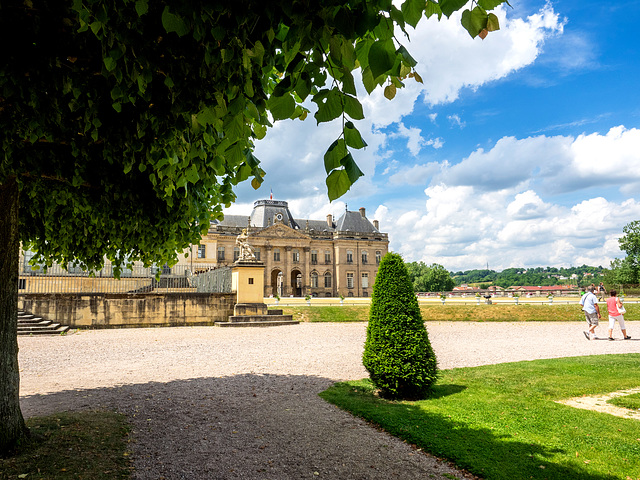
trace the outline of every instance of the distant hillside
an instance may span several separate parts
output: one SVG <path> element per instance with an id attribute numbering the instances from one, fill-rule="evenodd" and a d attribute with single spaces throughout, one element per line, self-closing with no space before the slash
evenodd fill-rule
<path id="1" fill-rule="evenodd" d="M 504 288 L 515 285 L 522 286 L 546 286 L 571 284 L 586 285 L 603 281 L 603 276 L 606 269 L 600 266 L 594 267 L 584 265 L 579 267 L 562 268 L 551 267 L 521 268 L 511 268 L 498 272 L 488 269 L 449 272 L 457 287 L 462 284 L 477 284 L 498 285 Z"/>

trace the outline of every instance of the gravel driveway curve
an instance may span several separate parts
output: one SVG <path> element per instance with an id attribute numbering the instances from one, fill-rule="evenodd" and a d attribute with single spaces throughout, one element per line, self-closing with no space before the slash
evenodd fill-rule
<path id="1" fill-rule="evenodd" d="M 323 401 L 317 394 L 337 381 L 367 377 L 360 359 L 366 334 L 366 323 L 334 324 L 304 323 L 299 325 L 267 328 L 236 328 L 194 327 L 84 331 L 61 337 L 20 337 L 21 403 L 25 417 L 44 415 L 57 411 L 108 408 L 127 414 L 133 426 L 131 447 L 136 479 L 375 479 L 462 478 L 466 475 L 444 462 L 425 454 Z M 640 352 L 640 322 L 627 322 L 632 341 L 586 341 L 581 323 L 498 323 L 430 322 L 426 326 L 441 369 L 533 359 L 596 354 Z"/>

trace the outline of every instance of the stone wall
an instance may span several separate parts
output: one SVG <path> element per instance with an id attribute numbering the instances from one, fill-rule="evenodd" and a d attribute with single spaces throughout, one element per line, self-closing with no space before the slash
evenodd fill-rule
<path id="1" fill-rule="evenodd" d="M 96 328 L 211 325 L 215 322 L 228 321 L 228 317 L 232 315 L 236 298 L 236 293 L 169 293 L 163 294 L 23 294 L 19 295 L 18 304 L 19 309 L 74 328 Z"/>

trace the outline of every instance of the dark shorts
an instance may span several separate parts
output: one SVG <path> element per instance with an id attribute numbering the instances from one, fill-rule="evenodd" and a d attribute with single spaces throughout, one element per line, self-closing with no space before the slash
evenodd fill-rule
<path id="1" fill-rule="evenodd" d="M 584 312 L 586 320 L 589 325 L 593 325 L 597 326 L 599 325 L 599 321 L 597 312 L 591 313 Z"/>

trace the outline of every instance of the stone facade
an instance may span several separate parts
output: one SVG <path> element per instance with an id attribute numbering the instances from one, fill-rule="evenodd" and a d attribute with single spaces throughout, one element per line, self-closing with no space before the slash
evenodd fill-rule
<path id="1" fill-rule="evenodd" d="M 366 217 L 364 207 L 356 212 L 347 210 L 334 222 L 332 215 L 328 215 L 326 221 L 294 219 L 289 211 L 287 201 L 260 200 L 255 203 L 250 216 L 227 215 L 223 221 L 213 223 L 199 245 L 193 245 L 190 258 L 180 260 L 193 266 L 194 273 L 198 273 L 198 264 L 205 268 L 211 265 L 231 265 L 239 258 L 240 252 L 235 239 L 247 228 L 248 241 L 254 249 L 258 260 L 265 265 L 264 278 L 264 295 L 333 297 L 341 295 L 348 297 L 365 297 L 370 296 L 380 260 L 388 252 L 388 235 L 379 231 L 377 221 L 370 222 Z"/>

